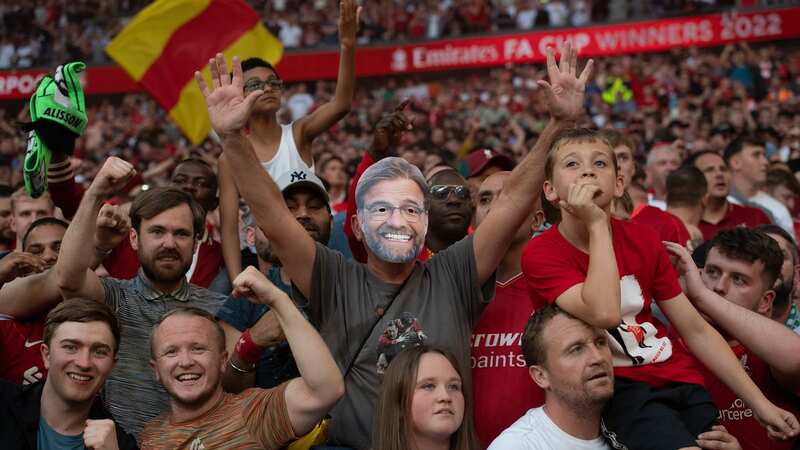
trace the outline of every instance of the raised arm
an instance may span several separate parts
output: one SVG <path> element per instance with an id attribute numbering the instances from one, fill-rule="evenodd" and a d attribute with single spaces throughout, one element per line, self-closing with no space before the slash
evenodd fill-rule
<path id="1" fill-rule="evenodd" d="M 233 283 L 235 295 L 246 297 L 254 302 L 268 305 L 274 313 L 285 335 L 295 359 L 301 377 L 291 380 L 285 391 L 285 400 L 289 416 L 295 435 L 300 436 L 309 432 L 326 414 L 344 394 L 344 383 L 342 375 L 327 346 L 313 326 L 307 321 L 286 294 L 269 282 L 263 274 L 252 266 L 245 269 Z"/>
<path id="2" fill-rule="evenodd" d="M 361 9 L 357 4 L 356 0 L 340 0 L 339 32 L 340 50 L 340 58 L 336 89 L 333 99 L 297 122 L 297 133 L 302 151 L 310 156 L 312 140 L 327 130 L 346 115 L 351 110 L 355 83 L 355 58 L 356 36 Z"/>
<path id="3" fill-rule="evenodd" d="M 220 200 L 219 209 L 223 260 L 230 280 L 234 279 L 242 271 L 241 256 L 241 250 L 239 242 L 239 210 L 239 193 L 230 167 L 224 154 L 219 158 Z"/>
<path id="4" fill-rule="evenodd" d="M 196 72 L 195 77 L 206 102 L 210 120 L 215 131 L 221 137 L 226 161 L 229 165 L 232 173 L 237 174 L 235 181 L 239 191 L 250 207 L 258 226 L 263 231 L 293 282 L 304 296 L 309 297 L 311 292 L 311 276 L 316 254 L 315 242 L 294 217 L 287 207 L 280 191 L 270 176 L 262 168 L 249 140 L 242 133 L 253 104 L 263 91 L 257 90 L 244 97 L 241 63 L 234 56 L 233 67 L 233 77 L 229 77 L 223 54 L 219 54 L 209 62 L 213 82 L 213 86 L 210 90 L 201 74 Z"/>
<path id="5" fill-rule="evenodd" d="M 677 265 L 686 285 L 686 294 L 697 309 L 711 318 L 714 323 L 725 331 L 766 363 L 770 368 L 774 377 L 786 389 L 796 393 L 800 387 L 800 337 L 784 325 L 758 313 L 746 309 L 720 296 L 705 286 L 698 270 L 687 250 L 678 244 L 665 242 L 668 251 L 679 258 Z"/>
<path id="6" fill-rule="evenodd" d="M 567 44 L 563 49 L 559 67 L 556 64 L 552 48 L 547 49 L 547 66 L 550 82 L 540 80 L 539 85 L 545 92 L 551 120 L 541 134 L 533 148 L 523 160 L 511 173 L 503 190 L 494 204 L 488 216 L 474 234 L 474 245 L 479 281 L 482 284 L 490 277 L 505 254 L 515 233 L 526 217 L 530 216 L 541 191 L 544 179 L 544 161 L 555 136 L 561 131 L 574 125 L 575 120 L 583 114 L 585 86 L 591 74 L 593 61 L 589 61 L 578 78 L 576 77 L 577 65 L 577 51 Z"/>
<path id="7" fill-rule="evenodd" d="M 63 238 L 58 261 L 53 269 L 63 298 L 79 297 L 102 302 L 105 297 L 105 291 L 98 277 L 90 268 L 92 261 L 86 254 L 86 242 L 94 242 L 99 214 L 105 199 L 124 187 L 135 174 L 133 166 L 124 160 L 114 157 L 109 157 L 87 190 L 76 213 Z"/>

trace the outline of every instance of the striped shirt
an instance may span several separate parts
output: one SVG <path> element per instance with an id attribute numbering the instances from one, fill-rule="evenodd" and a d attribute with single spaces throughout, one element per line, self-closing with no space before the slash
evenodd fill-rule
<path id="1" fill-rule="evenodd" d="M 201 416 L 185 422 L 175 422 L 168 413 L 163 414 L 147 424 L 139 437 L 140 445 L 143 450 L 152 449 L 220 450 L 279 449 L 295 438 L 285 401 L 286 382 L 275 388 L 269 389 L 252 388 L 236 395 L 226 393 L 217 405 Z"/>
<path id="2" fill-rule="evenodd" d="M 150 334 L 153 326 L 165 312 L 179 307 L 192 306 L 206 310 L 213 314 L 224 304 L 226 296 L 189 284 L 183 277 L 181 287 L 171 293 L 163 293 L 154 288 L 140 270 L 135 278 L 128 280 L 101 278 L 105 291 L 105 302 L 115 311 L 121 328 L 121 336 L 117 362 L 105 385 L 104 397 L 107 408 L 126 431 L 135 435 L 140 432 L 145 423 L 167 409 L 169 404 L 169 395 L 154 378 L 153 369 L 149 366 L 150 356 Z"/>

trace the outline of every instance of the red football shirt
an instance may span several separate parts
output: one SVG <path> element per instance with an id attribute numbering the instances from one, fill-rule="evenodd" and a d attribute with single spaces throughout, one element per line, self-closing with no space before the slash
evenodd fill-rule
<path id="1" fill-rule="evenodd" d="M 699 228 L 703 235 L 704 240 L 710 240 L 714 238 L 719 231 L 734 228 L 739 226 L 754 227 L 759 225 L 772 223 L 764 212 L 757 208 L 749 207 L 738 205 L 728 202 L 728 208 L 726 214 L 718 223 L 714 224 L 701 220 Z"/>
<path id="2" fill-rule="evenodd" d="M 690 239 L 689 233 L 685 225 L 682 220 L 674 215 L 652 206 L 644 205 L 636 210 L 635 210 L 630 220 L 635 223 L 651 227 L 655 230 L 661 240 L 676 243 L 685 247 Z"/>
<path id="3" fill-rule="evenodd" d="M 703 377 L 692 357 L 676 337 L 670 337 L 664 324 L 653 317 L 651 309 L 653 301 L 668 301 L 682 293 L 678 277 L 659 238 L 649 226 L 611 219 L 613 245 L 621 281 L 622 324 L 608 332 L 614 361 L 615 375 L 656 386 L 674 382 L 703 384 Z M 552 227 L 540 236 L 530 241 L 523 253 L 522 266 L 531 300 L 535 309 L 553 302 L 568 289 L 585 281 L 589 263 L 589 255 L 572 246 L 560 233 L 557 227 Z"/>
<path id="4" fill-rule="evenodd" d="M 484 449 L 505 429 L 515 422 L 529 409 L 541 406 L 544 402 L 544 393 L 530 378 L 521 348 L 522 335 L 528 320 L 533 311 L 523 275 L 521 274 L 507 282 L 496 284 L 496 295 L 490 304 L 486 307 L 473 331 L 471 345 L 472 376 L 473 380 L 475 427 Z"/>
<path id="5" fill-rule="evenodd" d="M 19 321 L 0 315 L 0 352 L 3 356 L 0 360 L 0 378 L 16 384 L 31 384 L 44 379 L 47 373 L 41 354 L 41 348 L 44 324 L 44 319 L 28 321 Z"/>
<path id="6" fill-rule="evenodd" d="M 719 422 L 734 436 L 738 439 L 743 449 L 774 450 L 792 449 L 797 439 L 790 439 L 786 441 L 776 441 L 769 439 L 765 428 L 758 423 L 754 416 L 752 409 L 726 386 L 722 381 L 706 370 L 706 386 L 719 410 Z M 743 368 L 768 399 L 778 406 L 796 415 L 800 414 L 800 402 L 796 396 L 784 390 L 772 376 L 769 366 L 762 360 L 748 351 L 740 344 L 732 348 Z"/>

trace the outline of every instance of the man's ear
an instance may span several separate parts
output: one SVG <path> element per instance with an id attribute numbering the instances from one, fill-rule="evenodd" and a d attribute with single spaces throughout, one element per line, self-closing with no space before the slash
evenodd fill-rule
<path id="1" fill-rule="evenodd" d="M 49 357 L 50 351 L 48 345 L 44 343 L 43 342 L 40 346 L 40 351 L 45 368 L 49 370 L 50 368 Z"/>
<path id="2" fill-rule="evenodd" d="M 546 370 L 542 366 L 536 365 L 531 365 L 528 369 L 529 374 L 535 383 L 541 388 L 545 390 L 550 387 L 549 375 Z"/>
<path id="3" fill-rule="evenodd" d="M 155 380 L 159 383 L 161 383 L 159 372 L 158 373 L 156 361 L 150 358 L 149 365 L 153 370 Z"/>
<path id="4" fill-rule="evenodd" d="M 619 173 L 617 173 L 615 181 L 615 187 L 614 198 L 620 198 L 624 195 L 625 189 L 624 177 Z"/>
<path id="5" fill-rule="evenodd" d="M 774 290 L 770 289 L 765 292 L 759 300 L 757 306 L 756 312 L 763 315 L 770 318 L 772 314 L 773 304 L 776 294 Z"/>
<path id="6" fill-rule="evenodd" d="M 138 235 L 136 231 L 132 226 L 130 229 L 129 236 L 130 244 L 133 250 L 138 252 Z"/>
<path id="7" fill-rule="evenodd" d="M 531 225 L 531 234 L 532 234 L 539 230 L 545 221 L 545 215 L 543 209 L 537 209 L 534 214 L 534 218 Z"/>
<path id="8" fill-rule="evenodd" d="M 251 247 L 255 245 L 255 236 L 256 232 L 254 227 L 250 226 L 249 226 L 245 228 L 246 232 L 246 241 L 247 245 Z"/>
<path id="9" fill-rule="evenodd" d="M 357 241 L 362 242 L 363 235 L 361 225 L 359 214 L 358 213 L 351 216 L 351 228 L 355 237 Z"/>

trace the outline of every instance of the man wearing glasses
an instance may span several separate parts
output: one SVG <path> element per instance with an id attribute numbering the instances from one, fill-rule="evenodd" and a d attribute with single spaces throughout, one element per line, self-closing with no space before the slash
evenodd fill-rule
<path id="1" fill-rule="evenodd" d="M 414 340 L 442 346 L 457 354 L 463 368 L 468 367 L 470 333 L 484 306 L 493 297 L 494 273 L 522 222 L 531 215 L 543 182 L 544 158 L 557 133 L 570 127 L 583 113 L 584 87 L 591 71 L 591 61 L 577 77 L 577 51 L 566 45 L 558 68 L 551 48 L 548 52 L 549 82 L 540 81 L 552 118 L 527 157 L 510 174 L 506 187 L 477 231 L 423 263 L 415 262 L 428 232 L 430 195 L 428 185 L 418 169 L 399 157 L 381 159 L 365 171 L 356 186 L 355 197 L 357 212 L 351 224 L 356 237 L 367 245 L 367 264 L 355 263 L 313 241 L 285 205 L 280 190 L 272 180 L 258 168 L 258 159 L 251 143 L 243 131 L 260 90 L 245 98 L 241 92 L 244 82 L 238 61 L 234 60 L 233 77 L 227 77 L 227 66 L 221 53 L 210 65 L 214 88 L 210 90 L 199 72 L 195 75 L 207 103 L 211 123 L 220 136 L 239 189 L 294 284 L 293 295 L 300 306 L 306 306 L 310 319 L 319 329 L 344 375 L 347 394 L 331 412 L 330 439 L 337 444 L 360 449 L 370 448 L 370 435 L 380 383 L 380 371 L 390 357 Z"/>

